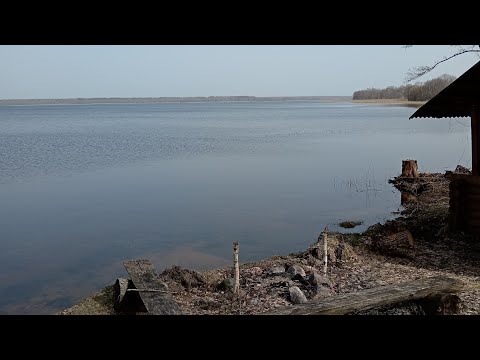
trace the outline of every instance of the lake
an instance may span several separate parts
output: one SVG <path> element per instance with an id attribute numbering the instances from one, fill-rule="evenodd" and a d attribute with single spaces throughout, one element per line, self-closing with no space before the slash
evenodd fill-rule
<path id="1" fill-rule="evenodd" d="M 337 223 L 344 220 L 364 221 L 363 225 L 347 231 L 362 231 L 372 224 L 392 218 L 400 208 L 400 194 L 386 181 L 400 173 L 402 159 L 418 159 L 419 171 L 440 172 L 454 169 L 457 164 L 471 167 L 470 130 L 469 119 L 407 119 L 417 109 L 408 107 L 363 104 L 289 101 L 278 102 L 11 106 L 0 107 L 0 302 L 1 314 L 51 314 L 70 306 L 110 284 L 118 277 L 127 277 L 122 261 L 142 257 L 152 260 L 158 271 L 175 264 L 199 270 L 231 265 L 233 241 L 240 241 L 240 263 L 303 250 L 316 239 L 325 226 L 338 231 Z"/>

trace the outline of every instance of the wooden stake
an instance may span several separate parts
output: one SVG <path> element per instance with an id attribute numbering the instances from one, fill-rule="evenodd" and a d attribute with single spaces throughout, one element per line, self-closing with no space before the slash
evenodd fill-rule
<path id="1" fill-rule="evenodd" d="M 239 289 L 240 285 L 239 280 L 239 271 L 238 254 L 239 248 L 238 241 L 237 241 L 233 243 L 234 245 L 234 260 L 233 258 L 234 264 L 234 281 L 235 279 L 234 293 L 237 294 L 239 293 Z"/>
<path id="2" fill-rule="evenodd" d="M 324 253 L 324 257 L 323 272 L 326 277 L 327 274 L 327 265 L 328 257 L 327 234 L 327 227 L 325 227 L 323 234 L 323 241 Z"/>

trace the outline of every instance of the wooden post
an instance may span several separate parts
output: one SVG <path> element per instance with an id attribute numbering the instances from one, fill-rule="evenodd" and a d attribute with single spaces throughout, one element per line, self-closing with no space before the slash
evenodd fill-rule
<path id="1" fill-rule="evenodd" d="M 479 148 L 478 143 L 480 139 L 479 136 L 480 119 L 479 109 L 480 109 L 478 105 L 474 105 L 472 109 L 471 120 L 471 130 L 472 152 L 472 176 L 479 176 L 479 157 L 480 159 L 479 152 Z"/>
<path id="2" fill-rule="evenodd" d="M 411 177 L 415 178 L 418 177 L 418 167 L 417 160 L 402 160 L 402 172 L 401 176 L 404 177 Z"/>
<path id="3" fill-rule="evenodd" d="M 239 292 L 239 288 L 240 284 L 239 283 L 239 271 L 238 256 L 238 252 L 239 248 L 238 241 L 237 241 L 233 243 L 234 245 L 234 260 L 233 258 L 234 264 L 234 278 L 235 282 L 234 289 L 234 294 L 238 294 Z"/>
<path id="4" fill-rule="evenodd" d="M 323 272 L 326 277 L 327 275 L 327 266 L 328 256 L 327 231 L 328 230 L 326 226 L 323 233 L 323 247 L 324 257 Z"/>

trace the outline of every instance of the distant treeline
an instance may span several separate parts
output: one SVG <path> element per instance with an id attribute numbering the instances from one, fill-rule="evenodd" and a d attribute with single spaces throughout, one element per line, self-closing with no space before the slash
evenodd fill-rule
<path id="1" fill-rule="evenodd" d="M 353 100 L 378 99 L 404 99 L 410 101 L 428 101 L 456 79 L 456 76 L 445 74 L 434 79 L 423 82 L 418 82 L 414 84 L 410 84 L 397 87 L 392 86 L 382 89 L 371 88 L 363 90 L 355 91 L 353 94 Z"/>

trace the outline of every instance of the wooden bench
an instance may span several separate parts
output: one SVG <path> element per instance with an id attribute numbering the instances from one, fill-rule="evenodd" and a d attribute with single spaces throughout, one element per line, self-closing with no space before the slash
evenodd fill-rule
<path id="1" fill-rule="evenodd" d="M 459 297 L 450 294 L 460 291 L 463 286 L 462 282 L 455 279 L 444 277 L 432 277 L 416 280 L 401 284 L 382 286 L 329 297 L 317 300 L 311 300 L 306 303 L 290 306 L 261 314 L 264 315 L 340 315 L 362 311 L 385 306 L 393 305 L 408 301 L 419 301 L 427 314 L 446 313 L 455 312 L 458 305 Z"/>
<path id="2" fill-rule="evenodd" d="M 131 279 L 117 279 L 114 286 L 114 302 L 115 310 L 123 312 L 146 312 L 153 315 L 172 315 L 181 314 L 181 309 L 168 291 L 167 285 L 160 280 L 152 263 L 148 260 L 130 260 L 123 263 Z"/>

